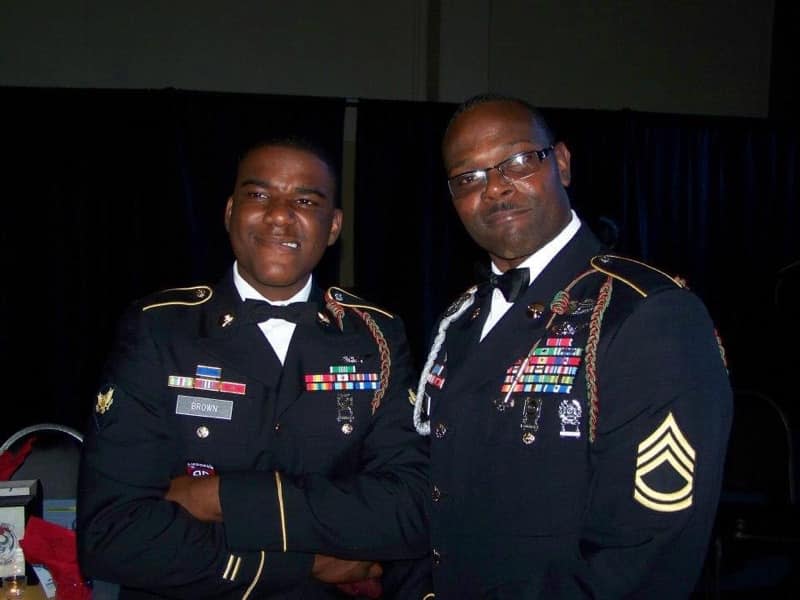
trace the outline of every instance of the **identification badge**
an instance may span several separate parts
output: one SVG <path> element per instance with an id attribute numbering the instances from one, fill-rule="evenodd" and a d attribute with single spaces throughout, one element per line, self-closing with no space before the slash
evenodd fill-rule
<path id="1" fill-rule="evenodd" d="M 211 398 L 197 397 L 178 394 L 175 413 L 180 415 L 228 420 L 232 420 L 233 401 Z"/>

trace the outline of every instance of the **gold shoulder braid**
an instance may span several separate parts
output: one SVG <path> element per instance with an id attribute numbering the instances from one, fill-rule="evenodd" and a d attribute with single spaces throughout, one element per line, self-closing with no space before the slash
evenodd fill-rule
<path id="1" fill-rule="evenodd" d="M 336 319 L 341 331 L 343 327 L 343 320 L 345 309 L 349 309 L 363 321 L 370 332 L 378 347 L 381 368 L 380 379 L 380 386 L 376 391 L 371 403 L 372 415 L 376 412 L 388 387 L 391 364 L 391 351 L 379 326 L 368 312 L 362 309 L 374 310 L 390 318 L 395 318 L 392 314 L 366 303 L 363 299 L 337 287 L 331 287 L 324 294 L 326 306 Z"/>
<path id="2" fill-rule="evenodd" d="M 213 289 L 208 286 L 203 285 L 199 286 L 166 289 L 156 294 L 158 301 L 147 305 L 142 308 L 142 312 L 155 308 L 174 305 L 181 305 L 190 306 L 203 304 L 209 300 L 213 295 Z"/>

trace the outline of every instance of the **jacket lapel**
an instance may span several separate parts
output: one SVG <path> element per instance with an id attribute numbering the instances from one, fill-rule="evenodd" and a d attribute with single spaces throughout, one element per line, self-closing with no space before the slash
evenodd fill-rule
<path id="1" fill-rule="evenodd" d="M 305 375 L 307 370 L 304 359 L 308 354 L 320 351 L 318 347 L 322 328 L 337 327 L 331 323 L 326 325 L 318 321 L 312 324 L 298 324 L 294 330 L 284 363 L 278 388 L 276 412 L 276 416 L 279 416 L 293 404 L 305 392 Z M 324 311 L 324 303 L 321 290 L 314 285 L 309 300 L 317 304 L 319 313 Z"/>
<path id="2" fill-rule="evenodd" d="M 589 267 L 589 259 L 600 251 L 601 244 L 583 223 L 575 236 L 553 259 L 482 341 L 477 342 L 488 311 L 488 302 L 481 309 L 482 317 L 471 319 L 470 310 L 459 321 L 472 321 L 452 325 L 457 329 L 447 335 L 448 369 L 447 388 L 452 392 L 466 386 L 472 388 L 489 383 L 500 385 L 497 376 L 498 372 L 512 366 L 513 362 L 525 356 L 536 341 L 546 333 L 545 326 L 551 316 L 550 303 L 557 292 L 561 290 L 580 272 Z M 542 316 L 535 317 L 540 307 Z M 455 372 L 450 364 L 459 366 Z"/>
<path id="3" fill-rule="evenodd" d="M 276 388 L 282 369 L 281 363 L 267 340 L 256 324 L 242 324 L 238 316 L 243 303 L 234 286 L 231 272 L 215 288 L 213 298 L 207 303 L 200 342 L 208 352 L 219 358 L 222 363 L 230 365 L 249 378 L 254 378 L 270 388 Z"/>

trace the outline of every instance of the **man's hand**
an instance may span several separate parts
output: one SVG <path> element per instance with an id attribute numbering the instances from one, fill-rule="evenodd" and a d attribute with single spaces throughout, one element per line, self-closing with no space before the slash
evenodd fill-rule
<path id="1" fill-rule="evenodd" d="M 183 475 L 173 479 L 167 492 L 165 498 L 179 504 L 197 519 L 204 521 L 222 521 L 222 511 L 219 499 L 219 480 L 218 476 L 194 477 Z"/>
<path id="2" fill-rule="evenodd" d="M 379 578 L 373 578 L 358 582 L 337 584 L 338 589 L 348 595 L 358 597 L 365 597 L 373 600 L 377 600 L 381 599 L 383 595 L 381 582 Z"/>
<path id="3" fill-rule="evenodd" d="M 380 564 L 372 561 L 362 561 L 348 560 L 317 554 L 314 559 L 312 570 L 312 576 L 321 581 L 334 584 L 360 582 L 367 579 L 380 577 L 383 571 Z"/>

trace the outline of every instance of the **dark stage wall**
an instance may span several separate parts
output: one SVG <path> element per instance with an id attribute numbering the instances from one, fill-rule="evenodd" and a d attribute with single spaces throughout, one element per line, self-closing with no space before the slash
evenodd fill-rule
<path id="1" fill-rule="evenodd" d="M 3 111 L 3 215 L 0 239 L 4 284 L 0 302 L 0 354 L 12 386 L 0 431 L 2 437 L 31 422 L 54 421 L 82 428 L 94 400 L 95 381 L 118 315 L 127 301 L 162 288 L 216 281 L 232 260 L 222 222 L 224 204 L 232 185 L 237 152 L 251 140 L 296 130 L 314 136 L 341 158 L 345 99 L 186 92 L 177 90 L 113 91 L 109 90 L 0 88 Z M 682 275 L 706 301 L 727 347 L 735 385 L 760 388 L 791 404 L 787 378 L 777 378 L 770 359 L 790 333 L 797 330 L 797 315 L 779 308 L 797 288 L 798 216 L 798 126 L 787 122 L 740 118 L 696 117 L 616 111 L 552 110 L 546 111 L 573 156 L 572 195 L 577 212 L 599 231 L 611 219 L 619 228 L 618 251 L 636 253 L 670 273 Z M 448 198 L 439 153 L 441 134 L 454 106 L 443 103 L 359 100 L 355 171 L 354 252 L 355 291 L 399 313 L 406 322 L 417 362 L 421 364 L 434 318 L 472 281 L 474 263 L 484 258 L 465 235 Z M 335 247 L 318 274 L 323 283 L 336 283 L 339 248 Z"/>

